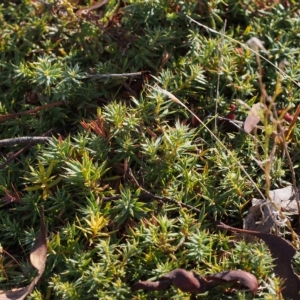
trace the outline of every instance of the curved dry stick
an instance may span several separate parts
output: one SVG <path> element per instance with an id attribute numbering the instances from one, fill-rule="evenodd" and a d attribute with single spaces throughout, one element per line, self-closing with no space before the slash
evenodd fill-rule
<path id="1" fill-rule="evenodd" d="M 31 140 L 30 142 L 21 149 L 15 153 L 10 156 L 7 160 L 0 165 L 0 170 L 2 169 L 13 160 L 19 155 L 27 149 L 34 144 Z M 44 136 L 50 133 L 52 131 L 50 130 L 44 134 L 42 135 Z M 0 117 L 1 118 L 1 115 Z M 1 123 L 1 120 L 0 121 Z"/>
<path id="2" fill-rule="evenodd" d="M 31 143 L 28 144 L 18 151 L 12 155 L 4 162 L 0 165 L 0 170 L 2 169 L 12 161 L 19 155 L 27 149 L 33 144 Z"/>

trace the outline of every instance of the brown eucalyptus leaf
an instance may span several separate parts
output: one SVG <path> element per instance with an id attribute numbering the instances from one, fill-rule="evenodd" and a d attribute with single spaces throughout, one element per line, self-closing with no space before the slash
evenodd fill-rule
<path id="1" fill-rule="evenodd" d="M 140 290 L 140 289 L 152 291 L 157 290 L 164 290 L 168 289 L 171 285 L 172 283 L 170 279 L 164 279 L 166 280 L 153 281 L 155 282 L 147 281 L 142 281 L 134 283 L 131 288 L 132 291 Z"/>
<path id="2" fill-rule="evenodd" d="M 172 283 L 178 288 L 186 292 L 195 293 L 199 293 L 200 289 L 200 281 L 195 277 L 193 272 L 188 271 L 179 268 L 172 271 L 158 279 L 159 280 L 154 282 L 148 281 L 141 281 L 134 284 L 131 288 L 133 291 L 141 289 L 146 290 L 165 290 L 170 287 Z"/>
<path id="3" fill-rule="evenodd" d="M 263 105 L 261 103 L 257 103 L 252 106 L 250 111 L 244 123 L 244 131 L 249 134 L 257 125 L 259 122 L 261 118 L 260 116 L 263 109 Z"/>
<path id="4" fill-rule="evenodd" d="M 176 287 L 185 292 L 194 293 L 204 293 L 219 285 L 230 282 L 238 282 L 247 287 L 255 294 L 259 285 L 255 276 L 247 272 L 238 270 L 228 271 L 221 272 L 216 274 L 204 277 L 195 272 L 189 271 L 179 268 L 172 271 L 158 279 L 159 280 L 154 282 L 148 281 L 142 281 L 132 284 L 134 285 L 130 288 L 134 291 L 142 289 L 145 290 L 165 290 L 169 288 L 172 284 Z"/>
<path id="5" fill-rule="evenodd" d="M 29 286 L 27 286 L 27 287 L 15 289 L 10 290 L 6 291 L 0 291 L 0 300 L 21 300 L 25 299 L 25 298 L 30 292 L 28 294 Z"/>
<path id="6" fill-rule="evenodd" d="M 195 293 L 199 293 L 200 287 L 201 285 L 199 279 L 194 276 L 194 272 L 188 271 L 184 269 L 179 268 L 170 272 L 162 277 L 163 279 L 168 278 L 173 282 L 173 284 L 181 290 L 185 292 Z"/>
<path id="7" fill-rule="evenodd" d="M 36 240 L 34 245 L 30 253 L 30 261 L 33 267 L 37 269 L 38 273 L 39 274 L 43 274 L 43 273 L 45 269 L 47 253 L 47 247 L 46 230 L 44 212 L 44 208 L 45 207 L 41 206 L 41 230 L 39 235 Z"/>
<path id="8" fill-rule="evenodd" d="M 256 294 L 258 287 L 258 282 L 256 277 L 250 273 L 240 270 L 233 270 L 229 271 L 225 271 L 204 277 L 208 280 L 220 280 L 227 282 L 238 282 L 252 291 L 254 295 Z"/>
<path id="9" fill-rule="evenodd" d="M 31 263 L 35 269 L 37 269 L 38 273 L 31 283 L 31 284 L 25 287 L 4 291 L 0 289 L 0 300 L 22 300 L 26 298 L 33 290 L 35 286 L 41 277 L 45 269 L 46 261 L 47 250 L 46 229 L 44 213 L 44 208 L 42 205 L 40 209 L 41 217 L 41 231 L 38 237 L 35 242 L 35 244 L 32 249 L 30 255 L 30 259 Z"/>
<path id="10" fill-rule="evenodd" d="M 37 275 L 31 283 L 31 284 L 27 286 L 22 288 L 18 288 L 6 291 L 0 291 L 0 300 L 22 300 L 26 298 L 33 290 L 38 281 L 41 276 L 42 275 Z"/>
<path id="11" fill-rule="evenodd" d="M 277 276 L 285 280 L 284 284 L 284 288 L 282 291 L 283 296 L 287 298 L 294 299 L 300 299 L 300 280 L 298 276 L 294 271 L 291 264 L 291 261 L 296 252 L 296 250 L 293 245 L 289 242 L 280 237 L 268 233 L 264 233 L 253 231 L 240 229 L 228 226 L 224 224 L 222 225 L 218 225 L 218 227 L 232 231 L 255 236 L 263 240 L 267 245 L 269 249 L 274 260 L 274 271 Z"/>

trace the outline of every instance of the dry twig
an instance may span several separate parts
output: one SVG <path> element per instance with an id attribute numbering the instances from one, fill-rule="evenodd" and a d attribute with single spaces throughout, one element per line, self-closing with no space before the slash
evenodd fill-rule
<path id="1" fill-rule="evenodd" d="M 23 115 L 33 114 L 42 110 L 53 107 L 58 106 L 60 106 L 66 103 L 62 101 L 57 101 L 59 102 L 56 102 L 45 105 L 40 106 L 33 109 L 28 110 L 23 112 L 14 113 L 5 115 L 1 115 L 0 118 L 0 122 L 3 122 L 20 116 Z"/>

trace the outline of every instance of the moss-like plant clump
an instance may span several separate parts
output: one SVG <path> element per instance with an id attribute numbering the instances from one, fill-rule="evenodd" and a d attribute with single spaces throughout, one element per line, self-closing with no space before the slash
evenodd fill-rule
<path id="1" fill-rule="evenodd" d="M 269 198 L 269 190 L 296 184 L 299 179 L 297 168 L 300 162 L 300 134 L 295 113 L 300 97 L 298 82 L 300 78 L 299 42 L 300 28 L 300 5 L 294 0 L 271 1 L 121 0 L 96 1 L 88 0 L 3 0 L 0 5 L 0 244 L 0 290 L 10 290 L 30 285 L 36 275 L 36 269 L 31 267 L 29 257 L 40 231 L 43 205 L 47 232 L 47 260 L 45 270 L 28 299 L 280 299 L 284 281 L 274 275 L 272 259 L 267 246 L 259 239 L 247 244 L 242 237 L 219 229 L 219 223 L 242 228 L 253 197 Z M 163 291 L 131 291 L 132 284 L 141 280 L 155 280 L 177 268 L 194 271 L 204 276 L 224 271 L 241 269 L 256 276 L 259 286 L 256 295 L 237 285 L 221 285 L 202 294 L 190 294 L 174 287 Z M 278 226 L 272 231 L 297 245 L 298 218 L 284 220 L 284 214 L 278 209 Z M 251 129 L 243 130 L 243 124 L 254 105 L 260 102 L 262 106 Z M 300 268 L 296 258 L 295 271 Z"/>

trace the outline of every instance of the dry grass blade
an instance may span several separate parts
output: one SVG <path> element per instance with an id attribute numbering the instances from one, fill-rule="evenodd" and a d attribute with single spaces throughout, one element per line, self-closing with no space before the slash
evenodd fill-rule
<path id="1" fill-rule="evenodd" d="M 300 104 L 298 105 L 292 120 L 289 126 L 288 130 L 286 134 L 286 141 L 288 141 L 289 140 L 293 129 L 296 122 L 297 122 L 299 114 L 300 114 Z"/>

